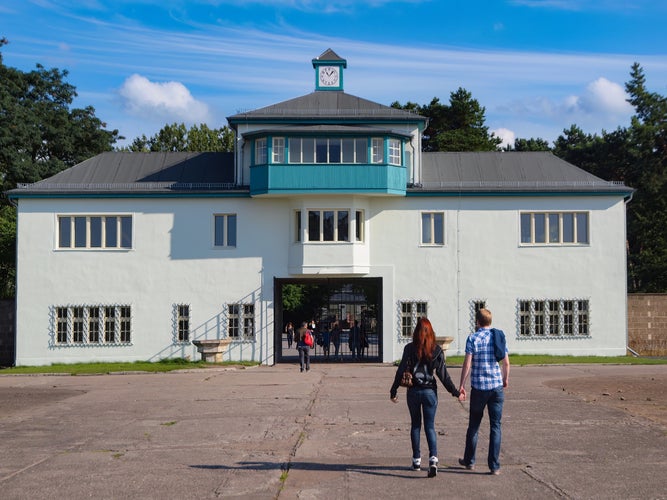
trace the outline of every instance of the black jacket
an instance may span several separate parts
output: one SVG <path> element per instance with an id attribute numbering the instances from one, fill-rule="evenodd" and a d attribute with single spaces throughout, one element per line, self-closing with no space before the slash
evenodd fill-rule
<path id="1" fill-rule="evenodd" d="M 435 374 L 440 380 L 447 391 L 451 393 L 453 397 L 458 397 L 460 393 L 447 372 L 444 352 L 441 347 L 436 345 L 431 361 L 428 366 L 429 372 Z M 411 342 L 405 346 L 400 364 L 398 366 L 393 384 L 390 390 L 390 395 L 393 399 L 396 395 L 403 372 L 407 369 L 409 359 L 413 370 L 418 361 L 414 344 Z M 422 385 L 419 387 L 428 387 L 437 390 L 437 382 L 434 376 L 431 383 L 427 385 Z"/>

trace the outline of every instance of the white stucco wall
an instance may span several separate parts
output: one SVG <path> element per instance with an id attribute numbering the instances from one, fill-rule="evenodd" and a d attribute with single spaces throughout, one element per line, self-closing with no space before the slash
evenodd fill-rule
<path id="1" fill-rule="evenodd" d="M 220 338 L 226 302 L 255 303 L 256 342 L 233 343 L 225 359 L 251 359 L 270 364 L 274 362 L 273 278 L 363 276 L 383 278 L 383 360 L 389 362 L 400 357 L 404 341 L 399 339 L 398 300 L 428 301 L 429 315 L 438 334 L 456 338 L 450 352 L 462 353 L 471 325 L 470 300 L 485 300 L 494 315 L 494 324 L 506 332 L 511 353 L 595 354 L 604 355 L 624 354 L 627 335 L 625 273 L 625 205 L 618 197 L 367 197 L 326 196 L 309 198 L 197 198 L 20 200 L 18 234 L 17 365 L 28 365 L 99 360 L 153 360 L 180 355 L 199 359 L 195 347 L 173 345 L 173 304 L 190 304 L 192 338 Z M 50 307 L 72 305 L 122 305 L 132 306 L 132 346 L 49 347 Z M 365 242 L 346 244 L 345 251 L 328 244 L 311 245 L 301 253 L 307 274 L 292 275 L 295 252 L 293 214 L 296 209 L 343 207 L 365 210 Z M 591 337 L 572 339 L 518 339 L 517 300 L 518 299 L 589 299 Z M 57 250 L 56 245 L 57 215 L 133 215 L 133 250 L 126 251 Z M 590 246 L 522 247 L 519 242 L 519 212 L 524 211 L 590 211 Z M 445 211 L 445 246 L 439 247 L 420 246 L 421 211 Z M 213 249 L 213 213 L 237 213 L 237 248 Z M 351 268 L 345 258 L 367 263 L 368 267 Z"/>
<path id="2" fill-rule="evenodd" d="M 453 336 L 455 340 L 450 352 L 464 353 L 466 338 L 472 327 L 471 300 L 484 300 L 494 316 L 494 325 L 506 331 L 510 352 L 585 355 L 624 355 L 627 336 L 625 241 L 625 204 L 616 197 L 462 197 L 458 198 L 414 198 L 386 202 L 371 220 L 372 234 L 371 260 L 376 264 L 405 262 L 403 269 L 396 268 L 395 301 L 410 299 L 428 301 L 428 313 L 438 335 Z M 589 299 L 590 336 L 583 338 L 518 338 L 518 303 L 519 299 Z M 589 211 L 590 244 L 585 246 L 552 246 L 528 247 L 520 245 L 519 215 L 521 211 Z M 420 247 L 420 211 L 445 210 L 445 245 L 441 247 Z M 393 351 L 394 358 L 400 357 L 400 343 Z"/>

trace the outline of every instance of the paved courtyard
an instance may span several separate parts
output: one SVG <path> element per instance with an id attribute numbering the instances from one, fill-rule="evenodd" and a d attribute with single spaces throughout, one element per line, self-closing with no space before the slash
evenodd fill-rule
<path id="1" fill-rule="evenodd" d="M 667 366 L 585 366 L 513 367 L 503 423 L 502 475 L 490 476 L 485 468 L 489 421 L 483 423 L 476 471 L 466 471 L 456 463 L 462 453 L 467 420 L 467 403 L 461 404 L 442 389 L 436 424 L 439 442 L 440 468 L 436 479 L 410 469 L 409 420 L 403 388 L 399 392 L 399 404 L 390 403 L 388 394 L 395 367 L 381 364 L 314 364 L 310 372 L 301 374 L 295 364 L 248 368 L 213 368 L 175 373 L 86 376 L 0 376 L 0 497 L 4 499 L 68 498 L 133 499 L 245 498 L 272 499 L 471 498 L 631 498 L 652 499 L 667 498 Z M 458 380 L 461 367 L 451 367 L 452 378 Z"/>

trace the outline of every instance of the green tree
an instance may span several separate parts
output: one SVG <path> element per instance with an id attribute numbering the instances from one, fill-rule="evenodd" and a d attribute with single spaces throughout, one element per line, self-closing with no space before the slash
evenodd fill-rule
<path id="1" fill-rule="evenodd" d="M 230 152 L 234 150 L 234 133 L 227 125 L 217 129 L 212 129 L 205 124 L 195 125 L 187 129 L 184 123 L 175 123 L 166 125 L 149 139 L 145 135 L 135 138 L 129 146 L 119 149 L 124 151 L 139 152 L 187 151 L 198 152 Z"/>
<path id="2" fill-rule="evenodd" d="M 449 105 L 442 104 L 438 98 L 434 97 L 428 105 L 419 106 L 411 102 L 402 105 L 397 102 L 392 103 L 392 107 L 416 112 L 430 120 L 423 134 L 422 143 L 422 151 L 497 151 L 502 139 L 489 132 L 488 128 L 485 124 L 485 110 L 476 99 L 472 98 L 472 94 L 463 88 L 460 88 L 450 94 Z"/>
<path id="3" fill-rule="evenodd" d="M 55 174 L 101 152 L 112 150 L 113 145 L 120 137 L 117 130 L 110 131 L 105 129 L 106 125 L 96 116 L 94 107 L 70 108 L 76 93 L 75 87 L 66 81 L 68 73 L 55 68 L 47 69 L 38 63 L 35 70 L 25 72 L 5 65 L 0 51 L 0 186 L 3 192 L 15 188 L 18 183 L 32 183 Z M 14 297 L 15 290 L 16 209 L 4 198 L 0 206 L 0 296 L 7 298 Z M 0 48 L 9 43 L 3 37 L 0 41 Z"/>
<path id="4" fill-rule="evenodd" d="M 535 151 L 552 151 L 547 140 L 540 138 L 532 138 L 528 139 L 520 138 L 516 138 L 514 144 L 515 145 L 508 145 L 505 149 L 505 151 L 514 151 L 518 152 Z"/>
<path id="5" fill-rule="evenodd" d="M 554 144 L 554 154 L 605 180 L 620 181 L 636 190 L 627 209 L 628 290 L 635 292 L 667 292 L 667 101 L 663 95 L 648 91 L 642 67 L 636 63 L 632 67 L 629 82 L 625 84 L 629 96 L 628 100 L 636 110 L 629 128 L 619 128 L 611 132 L 602 131 L 601 135 L 584 133 L 576 124 L 564 131 Z"/>
<path id="6" fill-rule="evenodd" d="M 626 85 L 626 90 L 630 96 L 628 100 L 635 108 L 635 115 L 632 119 L 628 137 L 628 148 L 633 161 L 628 166 L 626 174 L 627 182 L 637 190 L 632 201 L 628 206 L 628 238 L 629 286 L 631 290 L 650 292 L 667 292 L 667 99 L 663 96 L 647 89 L 643 68 L 636 62 L 631 69 L 631 79 Z"/>
<path id="7" fill-rule="evenodd" d="M 93 107 L 79 109 L 70 107 L 77 94 L 74 86 L 66 82 L 67 72 L 54 68 L 49 70 L 37 63 L 36 69 L 28 72 L 5 66 L 0 52 L 0 169 L 3 191 L 16 187 L 17 183 L 39 181 L 101 152 L 110 150 L 119 137 L 117 130 L 104 130 L 105 125 L 96 115 Z M 3 37 L 0 41 L 0 48 L 9 42 Z"/>

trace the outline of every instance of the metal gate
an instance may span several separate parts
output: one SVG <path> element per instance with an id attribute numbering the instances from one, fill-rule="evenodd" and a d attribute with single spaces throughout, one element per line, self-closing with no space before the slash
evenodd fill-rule
<path id="1" fill-rule="evenodd" d="M 275 278 L 274 283 L 276 324 L 275 341 L 277 362 L 294 362 L 298 360 L 298 353 L 295 340 L 289 341 L 286 325 L 291 322 L 296 332 L 303 322 L 309 323 L 314 322 L 315 326 L 313 330 L 316 342 L 310 352 L 311 362 L 382 362 L 382 310 L 382 278 L 372 278 L 286 279 Z"/>

